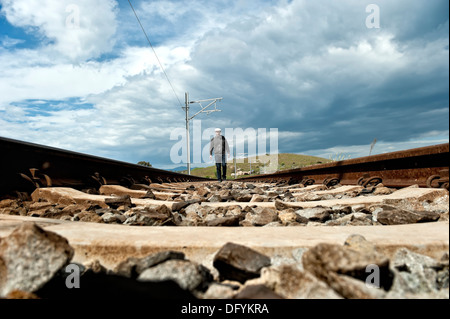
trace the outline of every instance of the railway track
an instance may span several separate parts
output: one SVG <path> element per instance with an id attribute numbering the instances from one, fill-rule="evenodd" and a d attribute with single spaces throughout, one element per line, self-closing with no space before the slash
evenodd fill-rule
<path id="1" fill-rule="evenodd" d="M 301 183 L 305 185 L 322 184 L 329 186 L 333 186 L 337 184 L 348 185 L 374 186 L 382 182 L 386 187 L 400 188 L 414 185 L 431 188 L 449 188 L 449 143 L 389 153 L 324 164 L 316 165 L 304 168 L 284 171 L 273 174 L 244 177 L 238 180 L 249 182 L 266 182 L 296 184 Z"/>
<path id="2" fill-rule="evenodd" d="M 106 184 L 113 184 L 131 187 L 136 184 L 205 181 L 204 178 L 186 175 L 159 169 L 107 159 L 36 144 L 0 137 L 0 165 L 2 180 L 0 187 L 0 197 L 18 192 L 31 192 L 40 187 L 69 187 L 80 190 L 99 187 Z"/>
<path id="3" fill-rule="evenodd" d="M 113 160 L 35 144 L 0 137 L 2 183 L 0 185 L 0 196 L 15 194 L 19 192 L 26 192 L 30 193 L 37 188 L 46 187 L 69 187 L 80 190 L 85 189 L 99 189 L 102 185 L 113 184 L 132 188 L 136 185 L 148 185 L 154 183 L 191 182 L 211 181 L 209 179 L 172 172 Z M 316 184 L 323 184 L 329 187 L 339 184 L 348 185 L 374 186 L 381 183 L 388 187 L 400 188 L 414 185 L 431 188 L 449 188 L 449 143 L 438 145 L 324 164 L 316 165 L 304 168 L 284 171 L 273 174 L 251 176 L 237 179 L 244 182 L 259 182 L 285 184 L 302 184 L 306 186 Z"/>

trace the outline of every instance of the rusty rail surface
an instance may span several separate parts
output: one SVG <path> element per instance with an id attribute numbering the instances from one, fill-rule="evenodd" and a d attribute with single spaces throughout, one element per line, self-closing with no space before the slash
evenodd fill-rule
<path id="1" fill-rule="evenodd" d="M 90 188 L 97 188 L 104 184 L 119 184 L 125 186 L 131 186 L 135 184 L 142 184 L 174 182 L 204 181 L 208 179 L 127 163 L 69 151 L 41 145 L 0 137 L 0 172 L 1 176 L 0 189 L 0 196 L 20 192 L 30 192 L 39 187 L 59 186 L 70 187 L 77 189 Z"/>
<path id="2" fill-rule="evenodd" d="M 307 185 L 316 184 L 324 184 L 330 186 L 337 184 L 369 186 L 381 183 L 389 187 L 400 188 L 417 184 L 421 187 L 440 188 L 449 188 L 449 143 L 407 150 L 335 162 L 279 172 L 271 174 L 251 176 L 239 178 L 240 181 L 289 183 L 290 184 L 302 183 Z"/>

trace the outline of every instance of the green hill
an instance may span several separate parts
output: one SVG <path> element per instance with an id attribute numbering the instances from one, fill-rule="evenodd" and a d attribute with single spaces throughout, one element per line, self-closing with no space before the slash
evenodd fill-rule
<path id="1" fill-rule="evenodd" d="M 250 172 L 250 165 L 251 167 L 252 175 L 255 175 L 299 168 L 318 164 L 331 162 L 331 160 L 318 157 L 303 155 L 281 153 L 283 154 L 278 154 L 278 163 L 276 160 L 276 155 L 268 155 L 260 157 L 254 157 L 242 159 L 238 159 L 236 165 L 236 172 Z M 216 165 L 207 167 L 191 169 L 191 175 L 215 179 L 216 177 Z M 229 159 L 227 163 L 227 179 L 235 179 L 230 175 L 235 172 L 235 165 L 233 159 Z M 184 171 L 180 173 L 188 173 Z"/>

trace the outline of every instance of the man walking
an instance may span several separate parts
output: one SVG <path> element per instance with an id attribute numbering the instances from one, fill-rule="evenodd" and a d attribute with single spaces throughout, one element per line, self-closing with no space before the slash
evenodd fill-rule
<path id="1" fill-rule="evenodd" d="M 227 168 L 226 155 L 227 153 L 230 158 L 230 151 L 228 143 L 225 137 L 221 135 L 221 130 L 219 127 L 215 130 L 216 134 L 211 140 L 210 147 L 210 159 L 212 159 L 213 151 L 215 156 L 216 168 L 218 181 L 226 180 L 226 172 Z"/>

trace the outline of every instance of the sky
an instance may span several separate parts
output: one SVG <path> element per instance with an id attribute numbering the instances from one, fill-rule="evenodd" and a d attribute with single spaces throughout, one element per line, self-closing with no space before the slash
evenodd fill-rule
<path id="1" fill-rule="evenodd" d="M 130 0 L 153 47 L 149 44 L 127 0 L 0 0 L 0 136 L 132 163 L 146 161 L 159 168 L 167 169 L 184 165 L 179 162 L 184 155 L 182 133 L 185 127 L 184 92 L 189 92 L 190 101 L 223 97 L 217 105 L 220 112 L 195 116 L 195 122 L 201 124 L 202 138 L 195 141 L 207 149 L 213 128 L 277 131 L 278 152 L 311 155 L 327 158 L 355 158 L 369 155 L 372 141 L 377 141 L 370 154 L 378 154 L 449 142 L 449 2 L 445 0 L 315 0 L 166 0 L 162 1 Z M 250 138 L 231 141 L 232 149 L 239 145 L 248 145 Z M 212 164 L 208 158 L 202 158 L 192 167 Z M 191 103 L 190 115 L 200 110 L 200 104 Z"/>

